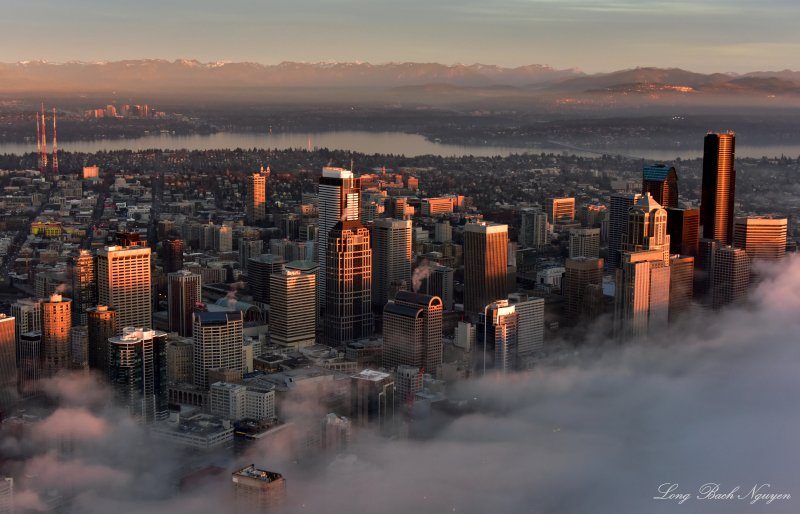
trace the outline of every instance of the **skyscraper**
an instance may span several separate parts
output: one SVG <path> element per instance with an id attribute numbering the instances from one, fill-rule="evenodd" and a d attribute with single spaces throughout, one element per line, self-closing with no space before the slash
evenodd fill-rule
<path id="1" fill-rule="evenodd" d="M 42 347 L 44 370 L 46 376 L 53 376 L 59 371 L 71 368 L 70 330 L 72 326 L 72 315 L 71 308 L 72 300 L 63 298 L 60 294 L 54 294 L 42 302 Z"/>
<path id="2" fill-rule="evenodd" d="M 87 310 L 88 363 L 90 369 L 99 371 L 103 376 L 107 376 L 108 370 L 108 340 L 117 334 L 117 314 L 114 309 L 110 309 L 104 305 L 99 305 Z"/>
<path id="3" fill-rule="evenodd" d="M 711 278 L 710 283 L 712 308 L 717 309 L 730 304 L 738 304 L 743 302 L 746 298 L 750 280 L 750 259 L 745 250 L 740 248 L 735 248 L 731 246 L 720 246 L 712 250 Z"/>
<path id="4" fill-rule="evenodd" d="M 396 406 L 395 399 L 395 382 L 390 374 L 368 369 L 364 369 L 356 375 L 351 376 L 351 390 L 350 394 L 352 419 L 357 426 L 362 427 L 374 423 L 383 431 L 389 430 L 393 424 Z"/>
<path id="5" fill-rule="evenodd" d="M 509 305 L 514 306 L 517 316 L 518 327 L 517 336 L 517 351 L 518 357 L 533 354 L 544 349 L 544 318 L 545 302 L 544 298 L 530 297 L 526 294 L 516 293 L 509 294 Z"/>
<path id="6" fill-rule="evenodd" d="M 662 164 L 652 164 L 643 166 L 643 177 L 642 194 L 649 194 L 661 205 L 665 208 L 678 207 L 678 180 L 675 168 Z"/>
<path id="7" fill-rule="evenodd" d="M 547 214 L 539 209 L 530 208 L 521 210 L 521 227 L 519 237 L 519 242 L 522 247 L 539 249 L 548 245 L 547 220 Z"/>
<path id="8" fill-rule="evenodd" d="M 700 231 L 699 227 L 700 219 L 700 210 L 695 208 L 667 208 L 667 231 L 670 236 L 670 253 L 697 257 L 699 248 Z"/>
<path id="9" fill-rule="evenodd" d="M 117 402 L 121 405 L 127 407 L 130 414 L 141 422 L 148 423 L 165 418 L 167 414 L 167 376 L 166 333 L 150 329 L 143 328 L 125 327 L 121 336 L 109 337 L 108 344 L 109 362 L 108 377 L 114 391 Z"/>
<path id="10" fill-rule="evenodd" d="M 466 224 L 464 235 L 464 299 L 465 311 L 470 314 L 475 315 L 483 310 L 486 305 L 497 300 L 507 298 L 508 225 L 499 225 L 482 222 Z"/>
<path id="11" fill-rule="evenodd" d="M 668 323 L 670 291 L 670 271 L 669 263 L 664 263 L 662 249 L 622 252 L 622 262 L 616 273 L 616 282 L 614 320 L 614 333 L 618 338 L 627 339 L 646 336 L 652 330 L 662 329 Z"/>
<path id="12" fill-rule="evenodd" d="M 44 372 L 42 364 L 42 335 L 41 331 L 30 331 L 18 335 L 18 390 L 22 396 L 28 397 L 39 392 L 39 380 L 44 378 Z"/>
<path id="13" fill-rule="evenodd" d="M 407 291 L 399 291 L 393 302 L 387 303 L 384 309 L 384 332 L 383 363 L 385 367 L 392 368 L 402 365 L 414 366 L 434 375 L 438 375 L 442 360 L 442 317 L 443 307 L 441 298 Z"/>
<path id="14" fill-rule="evenodd" d="M 303 347 L 314 344 L 317 321 L 316 282 L 318 267 L 316 261 L 294 261 L 287 264 L 284 269 L 271 275 L 270 280 L 271 297 L 270 312 L 270 342 L 297 350 Z"/>
<path id="15" fill-rule="evenodd" d="M 598 258 L 582 258 L 567 259 L 565 266 L 565 274 L 562 283 L 566 319 L 571 324 L 576 324 L 583 320 L 583 315 L 587 310 L 585 304 L 590 286 L 602 286 L 603 266 L 603 260 Z"/>
<path id="16" fill-rule="evenodd" d="M 117 330 L 120 335 L 122 328 L 132 326 L 149 328 L 152 324 L 151 249 L 144 246 L 110 246 L 98 251 L 97 259 L 98 281 L 98 303 L 114 309 L 117 313 Z"/>
<path id="17" fill-rule="evenodd" d="M 437 263 L 431 263 L 430 273 L 423 281 L 420 291 L 428 295 L 440 297 L 445 311 L 454 311 L 454 269 Z"/>
<path id="18" fill-rule="evenodd" d="M 546 203 L 547 209 L 548 221 L 552 224 L 560 222 L 571 222 L 575 220 L 575 198 L 571 197 L 560 197 L 558 198 L 549 198 Z"/>
<path id="19" fill-rule="evenodd" d="M 723 245 L 731 245 L 733 241 L 734 207 L 735 193 L 735 179 L 736 173 L 734 167 L 735 133 L 729 132 L 725 134 L 710 133 L 705 136 L 704 143 L 703 169 L 700 214 L 700 222 L 703 238 L 719 240 Z"/>
<path id="20" fill-rule="evenodd" d="M 611 194 L 610 202 L 609 217 L 608 248 L 606 266 L 606 272 L 613 273 L 618 268 L 621 260 L 620 255 L 623 235 L 626 231 L 628 220 L 628 211 L 642 196 L 638 194 L 620 193 Z"/>
<path id="21" fill-rule="evenodd" d="M 279 273 L 285 264 L 285 259 L 278 255 L 268 254 L 267 253 L 248 259 L 248 268 L 247 283 L 252 295 L 254 302 L 266 304 L 270 304 L 270 278 L 272 274 Z"/>
<path id="22" fill-rule="evenodd" d="M 16 392 L 18 376 L 16 348 L 17 343 L 15 322 L 14 318 L 0 313 L 0 418 L 4 418 L 9 412 L 15 401 L 17 396 Z"/>
<path id="23" fill-rule="evenodd" d="M 210 370 L 224 369 L 233 371 L 241 374 L 243 367 L 242 355 L 243 339 L 243 317 L 240 311 L 228 312 L 194 312 L 193 338 L 194 342 L 193 371 L 194 384 L 203 390 L 207 390 L 209 386 L 208 374 Z"/>
<path id="24" fill-rule="evenodd" d="M 280 511 L 286 501 L 286 481 L 280 474 L 255 468 L 253 463 L 232 473 L 232 481 L 234 490 L 233 507 L 233 514 L 260 514 Z"/>
<path id="25" fill-rule="evenodd" d="M 389 299 L 390 285 L 394 282 L 398 283 L 402 282 L 409 283 L 411 278 L 412 238 L 412 220 L 403 220 L 379 218 L 373 221 L 372 230 L 372 249 L 373 255 L 372 276 L 372 303 L 381 310 Z"/>
<path id="26" fill-rule="evenodd" d="M 165 240 L 163 244 L 164 264 L 163 269 L 165 273 L 173 273 L 183 268 L 183 259 L 184 243 L 181 239 L 174 237 L 170 237 Z"/>
<path id="27" fill-rule="evenodd" d="M 691 306 L 693 298 L 694 266 L 694 257 L 688 256 L 674 255 L 671 257 L 670 270 L 670 289 L 669 312 L 669 321 L 673 322 L 683 314 L 688 311 Z"/>
<path id="28" fill-rule="evenodd" d="M 197 304 L 202 303 L 202 277 L 187 270 L 181 270 L 168 275 L 168 312 L 169 330 L 175 332 L 184 337 L 192 337 L 192 314 Z"/>
<path id="29" fill-rule="evenodd" d="M 759 261 L 778 261 L 785 257 L 787 238 L 787 218 L 781 218 L 770 216 L 753 216 L 749 217 L 739 217 L 735 218 L 734 239 L 734 246 L 745 250 L 752 262 Z"/>
<path id="30" fill-rule="evenodd" d="M 645 250 L 658 250 L 662 252 L 662 261 L 669 266 L 670 246 L 670 236 L 667 232 L 667 212 L 648 194 L 644 194 L 638 200 L 628 211 L 628 220 L 625 231 L 623 234 L 621 248 L 623 252 L 633 252 Z"/>
<path id="31" fill-rule="evenodd" d="M 261 255 L 263 252 L 263 241 L 260 239 L 244 238 L 239 240 L 238 253 L 239 251 L 239 262 L 242 273 L 246 274 L 249 271 L 247 270 L 249 259 Z"/>
<path id="32" fill-rule="evenodd" d="M 321 299 L 325 299 L 325 288 L 327 287 L 326 270 L 328 255 L 327 245 L 330 239 L 330 232 L 337 223 L 345 221 L 357 221 L 359 217 L 361 188 L 360 179 L 355 178 L 352 171 L 340 168 L 324 167 L 319 185 L 319 223 L 317 241 L 318 261 L 319 265 L 318 284 Z"/>
<path id="33" fill-rule="evenodd" d="M 515 369 L 518 355 L 518 317 L 515 306 L 509 304 L 508 300 L 499 300 L 487 306 L 486 311 L 479 314 L 476 335 L 479 348 L 476 354 L 476 368 L 481 375 L 491 370 L 503 373 L 509 373 Z"/>
<path id="34" fill-rule="evenodd" d="M 327 344 L 336 347 L 344 346 L 351 341 L 371 335 L 373 329 L 372 304 L 371 300 L 372 260 L 369 231 L 357 221 L 344 221 L 336 224 L 330 231 L 327 246 L 325 301 L 324 331 Z"/>
<path id="35" fill-rule="evenodd" d="M 259 172 L 248 175 L 246 189 L 246 220 L 248 224 L 257 225 L 263 222 L 266 218 L 267 183 L 269 176 L 269 167 L 265 170 L 263 166 Z"/>
<path id="36" fill-rule="evenodd" d="M 599 257 L 600 238 L 600 228 L 572 228 L 569 233 L 569 258 L 585 257 L 590 258 L 595 258 Z"/>
<path id="37" fill-rule="evenodd" d="M 72 274 L 73 323 L 76 325 L 87 325 L 87 320 L 86 309 L 97 304 L 97 278 L 94 257 L 89 250 L 80 250 L 77 256 L 73 257 L 71 270 Z"/>

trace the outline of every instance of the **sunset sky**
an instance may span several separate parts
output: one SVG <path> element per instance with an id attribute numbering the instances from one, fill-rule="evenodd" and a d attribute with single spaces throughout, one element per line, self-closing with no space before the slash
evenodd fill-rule
<path id="1" fill-rule="evenodd" d="M 267 2 L 255 0 L 141 0 L 134 2 L 110 2 L 106 0 L 13 0 L 0 17 L 0 62 L 40 59 L 58 62 L 72 60 L 111 60 L 148 58 L 249 61 L 271 64 L 287 60 L 308 61 L 396 61 L 485 63 L 502 65 L 547 64 L 561 68 L 576 67 L 590 73 L 639 66 L 680 67 L 696 71 L 741 72 L 759 70 L 800 69 L 800 33 L 795 26 L 800 16 L 800 3 L 793 0 L 742 1 L 622 0 L 614 2 L 587 0 L 337 0 L 276 0 Z"/>

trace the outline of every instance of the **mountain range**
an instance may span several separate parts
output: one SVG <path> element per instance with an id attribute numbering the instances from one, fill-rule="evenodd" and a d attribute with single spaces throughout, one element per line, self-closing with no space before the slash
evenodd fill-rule
<path id="1" fill-rule="evenodd" d="M 317 63 L 285 62 L 275 65 L 241 62 L 202 63 L 194 60 L 175 60 L 144 59 L 107 62 L 79 62 L 51 63 L 44 61 L 28 61 L 13 63 L 0 63 L 0 92 L 7 93 L 123 91 L 132 92 L 157 91 L 163 92 L 275 88 L 309 88 L 320 89 L 353 88 L 357 89 L 444 86 L 456 88 L 512 88 L 559 93 L 651 93 L 655 90 L 664 92 L 693 93 L 788 95 L 800 95 L 800 72 L 789 70 L 740 74 L 720 73 L 702 74 L 675 68 L 639 68 L 596 74 L 586 74 L 576 69 L 558 69 L 542 65 L 530 65 L 511 68 L 479 64 L 397 63 L 375 64 L 356 62 L 327 62 Z"/>

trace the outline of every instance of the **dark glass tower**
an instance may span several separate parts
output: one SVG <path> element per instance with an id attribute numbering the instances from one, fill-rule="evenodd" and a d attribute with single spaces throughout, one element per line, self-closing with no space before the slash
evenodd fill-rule
<path id="1" fill-rule="evenodd" d="M 678 207 L 678 180 L 675 168 L 662 164 L 651 164 L 643 167 L 643 178 L 642 195 L 649 193 L 663 208 Z"/>
<path id="2" fill-rule="evenodd" d="M 735 184 L 734 154 L 735 144 L 735 133 L 729 132 L 725 134 L 710 133 L 706 135 L 704 142 L 704 149 L 700 220 L 703 238 L 718 240 L 723 245 L 731 245 L 733 240 Z"/>

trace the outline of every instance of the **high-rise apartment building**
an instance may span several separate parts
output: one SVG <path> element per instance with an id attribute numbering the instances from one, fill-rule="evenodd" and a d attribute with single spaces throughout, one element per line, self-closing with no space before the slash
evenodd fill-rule
<path id="1" fill-rule="evenodd" d="M 374 220 L 372 227 L 372 301 L 375 307 L 382 309 L 389 299 L 390 287 L 393 283 L 409 283 L 411 279 L 412 237 L 412 221 L 382 218 Z"/>
<path id="2" fill-rule="evenodd" d="M 264 222 L 266 217 L 267 184 L 269 176 L 269 167 L 265 170 L 263 166 L 259 172 L 248 175 L 246 189 L 246 205 L 245 210 L 246 220 L 248 224 L 257 225 Z"/>
<path id="3" fill-rule="evenodd" d="M 286 481 L 281 474 L 255 468 L 252 464 L 232 473 L 232 480 L 234 492 L 233 505 L 233 514 L 260 514 L 281 511 L 286 502 Z"/>
<path id="4" fill-rule="evenodd" d="M 167 345 L 167 377 L 168 383 L 179 384 L 191 384 L 193 373 L 193 343 L 192 339 L 186 338 L 179 338 L 174 340 L 168 340 Z"/>
<path id="5" fill-rule="evenodd" d="M 750 258 L 751 262 L 762 261 L 778 261 L 785 257 L 787 238 L 787 218 L 783 218 L 768 216 L 754 216 L 750 217 L 736 217 L 734 224 L 734 247 L 744 249 Z"/>
<path id="6" fill-rule="evenodd" d="M 464 301 L 465 311 L 473 316 L 482 311 L 486 305 L 497 300 L 506 298 L 508 283 L 507 277 L 508 269 L 508 226 L 482 222 L 466 224 L 464 234 Z"/>
<path id="7" fill-rule="evenodd" d="M 210 384 L 208 376 L 209 371 L 221 369 L 230 370 L 241 375 L 243 367 L 243 317 L 240 311 L 228 312 L 195 312 L 193 330 L 194 351 L 193 358 L 193 374 L 194 384 L 202 390 L 207 390 Z"/>
<path id="8" fill-rule="evenodd" d="M 151 256 L 150 248 L 143 246 L 110 246 L 98 251 L 97 258 L 98 282 L 98 303 L 116 310 L 118 335 L 121 335 L 122 328 L 131 326 L 142 327 L 150 327 L 152 323 Z"/>
<path id="9" fill-rule="evenodd" d="M 127 407 L 129 413 L 144 424 L 167 418 L 167 336 L 165 332 L 144 328 L 125 327 L 121 336 L 110 337 L 108 341 L 108 352 L 109 356 L 108 377 L 119 405 Z"/>
<path id="10" fill-rule="evenodd" d="M 324 167 L 319 185 L 319 214 L 317 244 L 319 271 L 318 278 L 319 298 L 326 299 L 325 290 L 327 286 L 326 271 L 328 255 L 328 244 L 330 240 L 330 233 L 336 224 L 345 221 L 351 222 L 359 220 L 361 190 L 360 179 L 355 178 L 352 171 L 340 168 Z"/>
<path id="11" fill-rule="evenodd" d="M 71 365 L 70 331 L 72 326 L 72 315 L 71 308 L 72 300 L 63 298 L 60 294 L 53 294 L 46 300 L 42 301 L 42 347 L 44 371 L 47 376 L 54 376 L 58 371 L 70 369 Z"/>
<path id="12" fill-rule="evenodd" d="M 702 238 L 713 239 L 720 241 L 722 245 L 732 245 L 733 237 L 735 190 L 735 179 L 736 173 L 734 167 L 735 141 L 735 133 L 729 132 L 725 134 L 710 133 L 705 136 L 704 143 L 703 169 L 700 214 L 700 224 L 702 228 Z"/>
<path id="13" fill-rule="evenodd" d="M 575 198 L 571 197 L 560 197 L 558 198 L 549 198 L 546 203 L 547 209 L 548 221 L 552 224 L 568 222 L 571 222 L 575 220 Z"/>
<path id="14" fill-rule="evenodd" d="M 721 246 L 713 249 L 710 280 L 711 298 L 711 304 L 713 308 L 717 309 L 727 305 L 742 303 L 746 298 L 750 282 L 751 262 L 749 257 L 744 249 L 727 246 Z"/>
<path id="15" fill-rule="evenodd" d="M 385 367 L 392 368 L 402 365 L 414 366 L 434 375 L 438 375 L 442 360 L 442 322 L 443 304 L 439 297 L 399 290 L 393 302 L 387 303 L 384 309 L 384 332 L 383 363 Z"/>
<path id="16" fill-rule="evenodd" d="M 518 353 L 518 316 L 514 305 L 509 304 L 508 300 L 499 300 L 487 306 L 486 311 L 479 314 L 476 332 L 477 340 L 479 348 L 476 354 L 476 370 L 482 374 L 492 370 L 502 373 L 508 373 L 516 369 L 516 365 Z"/>
<path id="17" fill-rule="evenodd" d="M 78 255 L 72 258 L 71 274 L 73 309 L 73 324 L 78 325 L 87 325 L 87 320 L 86 309 L 97 305 L 97 279 L 95 262 L 94 257 L 90 251 L 86 250 L 80 250 Z"/>
<path id="18" fill-rule="evenodd" d="M 643 177 L 642 194 L 649 194 L 661 205 L 665 208 L 678 207 L 678 178 L 675 168 L 662 164 L 652 164 L 643 166 Z"/>
<path id="19" fill-rule="evenodd" d="M 695 208 L 675 208 L 667 208 L 667 231 L 670 236 L 670 253 L 675 254 L 697 257 L 699 250 L 700 228 L 700 210 Z"/>
<path id="20" fill-rule="evenodd" d="M 264 254 L 250 258 L 248 262 L 248 268 L 247 283 L 254 302 L 266 304 L 270 304 L 270 278 L 272 274 L 279 273 L 283 268 L 286 261 L 281 255 Z"/>
<path id="21" fill-rule="evenodd" d="M 8 414 L 16 399 L 18 375 L 17 362 L 17 342 L 15 322 L 14 318 L 0 313 L 0 420 Z M 0 481 L 0 488 L 2 484 Z"/>
<path id="22" fill-rule="evenodd" d="M 521 211 L 521 225 L 519 237 L 519 243 L 524 248 L 533 248 L 538 249 L 547 246 L 548 242 L 547 214 L 539 209 L 528 208 Z"/>
<path id="23" fill-rule="evenodd" d="M 595 258 L 599 258 L 600 238 L 600 228 L 572 228 L 569 233 L 569 258 L 576 258 L 580 257 Z"/>
<path id="24" fill-rule="evenodd" d="M 108 339 L 118 334 L 117 325 L 117 312 L 104 305 L 98 305 L 87 310 L 88 364 L 90 369 L 99 371 L 103 376 L 107 376 L 108 366 Z"/>
<path id="25" fill-rule="evenodd" d="M 524 356 L 533 354 L 544 349 L 544 317 L 545 301 L 543 298 L 531 297 L 525 294 L 517 293 L 511 293 L 508 299 L 510 305 L 514 306 L 517 316 L 518 327 L 517 336 L 517 352 L 518 356 Z"/>
<path id="26" fill-rule="evenodd" d="M 621 260 L 622 242 L 623 236 L 626 232 L 628 220 L 628 210 L 642 198 L 640 194 L 618 193 L 611 195 L 609 213 L 608 246 L 606 265 L 606 271 L 613 274 L 619 266 Z"/>
<path id="27" fill-rule="evenodd" d="M 324 332 L 327 344 L 334 347 L 344 347 L 348 342 L 371 335 L 373 328 L 372 305 L 371 299 L 372 259 L 369 231 L 357 221 L 338 222 L 330 231 L 327 246 L 325 301 Z"/>
<path id="28" fill-rule="evenodd" d="M 202 277 L 187 270 L 180 270 L 168 275 L 168 313 L 169 331 L 175 332 L 184 337 L 191 337 L 193 320 L 192 315 L 197 305 L 202 302 Z"/>
<path id="29" fill-rule="evenodd" d="M 270 310 L 270 341 L 285 347 L 297 349 L 314 344 L 318 310 L 316 298 L 317 289 L 316 284 L 318 266 L 315 261 L 294 261 L 287 264 L 285 268 L 279 272 L 272 274 L 270 278 L 271 299 Z"/>
<path id="30" fill-rule="evenodd" d="M 565 272 L 562 284 L 564 303 L 565 316 L 569 324 L 577 324 L 583 321 L 592 321 L 585 315 L 593 310 L 585 304 L 592 300 L 591 296 L 594 289 L 589 286 L 601 287 L 603 274 L 603 259 L 582 257 L 566 259 Z"/>

